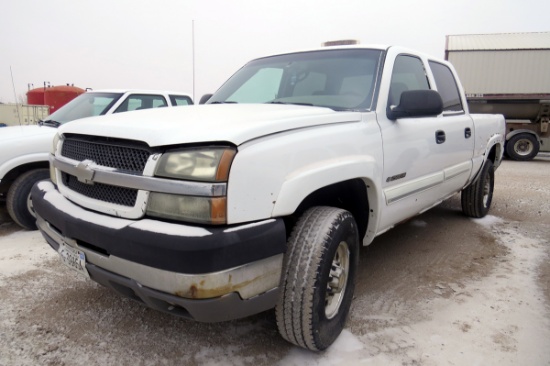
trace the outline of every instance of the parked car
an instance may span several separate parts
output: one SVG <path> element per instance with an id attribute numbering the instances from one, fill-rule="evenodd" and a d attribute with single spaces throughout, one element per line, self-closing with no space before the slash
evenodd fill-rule
<path id="1" fill-rule="evenodd" d="M 449 63 L 409 49 L 383 46 L 347 46 L 284 54 L 253 60 L 240 69 L 204 105 L 111 116 L 63 126 L 58 132 L 51 155 L 51 181 L 38 182 L 32 191 L 40 231 L 65 264 L 95 281 L 157 310 L 205 322 L 217 322 L 244 317 L 274 308 L 280 334 L 291 343 L 315 351 L 329 347 L 342 331 L 353 299 L 360 245 L 369 245 L 379 234 L 461 192 L 462 211 L 469 217 L 484 217 L 491 206 L 495 174 L 503 156 L 505 127 L 503 115 L 470 115 L 466 99 L 454 68 Z"/>
<path id="2" fill-rule="evenodd" d="M 29 193 L 32 186 L 38 181 L 49 177 L 48 162 L 49 151 L 58 126 L 74 120 L 92 116 L 100 116 L 142 109 L 188 105 L 193 104 L 191 97 L 184 93 L 146 90 L 100 90 L 90 91 L 80 95 L 50 115 L 37 126 L 12 126 L 4 128 L 0 131 L 0 198 L 5 199 L 8 213 L 14 221 L 22 227 L 31 230 L 36 230 L 34 213 Z"/>

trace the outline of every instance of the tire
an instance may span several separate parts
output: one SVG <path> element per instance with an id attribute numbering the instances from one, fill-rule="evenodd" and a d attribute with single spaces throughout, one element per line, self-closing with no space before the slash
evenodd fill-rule
<path id="1" fill-rule="evenodd" d="M 492 201 L 494 185 L 494 167 L 492 161 L 487 160 L 483 166 L 479 176 L 467 187 L 462 191 L 461 196 L 462 212 L 469 217 L 479 218 L 483 217 L 488 213 Z"/>
<path id="2" fill-rule="evenodd" d="M 314 351 L 320 351 L 329 347 L 340 334 L 345 324 L 353 296 L 359 251 L 359 242 L 357 226 L 353 216 L 347 211 L 331 207 L 313 207 L 304 213 L 296 224 L 288 241 L 281 281 L 281 293 L 275 309 L 278 329 L 282 337 L 295 345 Z"/>
<path id="3" fill-rule="evenodd" d="M 514 160 L 523 161 L 531 160 L 538 154 L 540 147 L 539 141 L 537 139 L 534 135 L 527 133 L 523 133 L 514 136 L 506 142 L 506 155 L 510 158 Z"/>
<path id="4" fill-rule="evenodd" d="M 30 230 L 36 230 L 36 219 L 34 211 L 32 207 L 32 201 L 30 195 L 31 189 L 36 182 L 49 178 L 49 169 L 36 169 L 27 172 L 18 177 L 12 184 L 9 189 L 7 196 L 6 203 L 7 210 L 12 219 L 19 225 L 24 228 Z"/>

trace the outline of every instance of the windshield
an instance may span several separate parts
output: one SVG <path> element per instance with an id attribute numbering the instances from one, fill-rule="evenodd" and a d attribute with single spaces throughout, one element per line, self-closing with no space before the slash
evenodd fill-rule
<path id="1" fill-rule="evenodd" d="M 299 53 L 275 56 L 255 60 L 248 63 L 235 74 L 209 99 L 208 104 L 225 103 L 274 103 L 308 105 L 327 107 L 337 110 L 369 110 L 372 106 L 375 87 L 382 51 L 366 49 L 341 49 Z"/>
<path id="2" fill-rule="evenodd" d="M 75 98 L 47 117 L 44 122 L 51 121 L 55 123 L 61 124 L 78 119 L 93 116 L 104 115 L 109 109 L 123 94 L 121 93 L 94 93 L 84 93 Z"/>

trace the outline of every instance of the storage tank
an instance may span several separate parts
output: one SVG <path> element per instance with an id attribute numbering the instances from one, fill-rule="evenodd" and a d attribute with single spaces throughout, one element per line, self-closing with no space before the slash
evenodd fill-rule
<path id="1" fill-rule="evenodd" d="M 50 106 L 50 114 L 56 111 L 61 107 L 79 95 L 85 92 L 84 89 L 68 85 L 64 86 L 57 86 L 51 87 L 46 89 L 44 93 L 44 104 Z"/>
<path id="2" fill-rule="evenodd" d="M 32 105 L 45 105 L 44 100 L 45 88 L 41 87 L 42 88 L 36 88 L 28 91 L 26 95 L 27 95 L 27 104 Z"/>

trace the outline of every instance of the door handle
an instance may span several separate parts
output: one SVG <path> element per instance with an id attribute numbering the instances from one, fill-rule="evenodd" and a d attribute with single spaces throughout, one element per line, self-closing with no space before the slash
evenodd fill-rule
<path id="1" fill-rule="evenodd" d="M 445 142 L 446 140 L 446 136 L 444 131 L 440 130 L 439 130 L 435 132 L 436 143 L 439 144 L 441 144 Z"/>
<path id="2" fill-rule="evenodd" d="M 467 139 L 471 137 L 472 133 L 470 128 L 468 127 L 466 128 L 465 129 L 465 138 Z"/>

